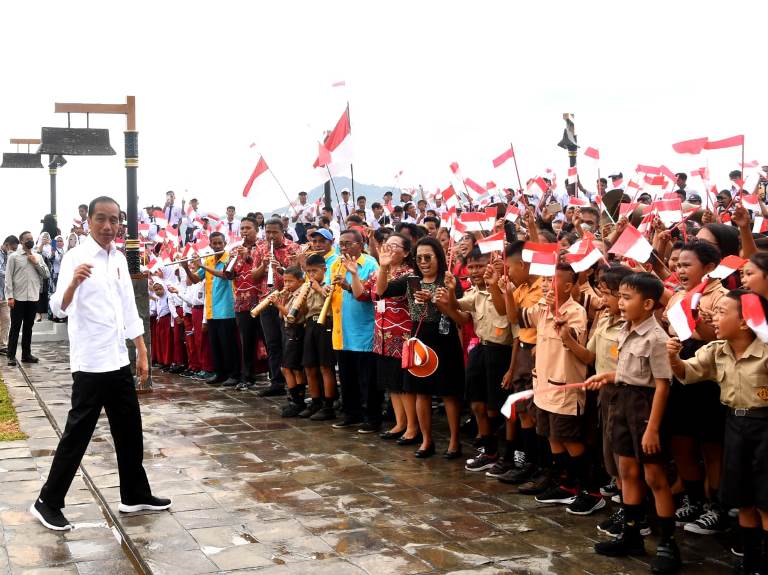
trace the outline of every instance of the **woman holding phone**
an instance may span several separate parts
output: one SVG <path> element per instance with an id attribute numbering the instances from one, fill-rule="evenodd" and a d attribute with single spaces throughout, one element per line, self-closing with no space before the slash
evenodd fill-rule
<path id="1" fill-rule="evenodd" d="M 435 445 L 432 435 L 432 396 L 442 396 L 450 430 L 450 442 L 443 456 L 448 459 L 461 457 L 459 434 L 460 399 L 463 395 L 464 379 L 464 367 L 462 350 L 456 325 L 435 302 L 436 289 L 446 286 L 447 264 L 445 255 L 439 240 L 426 236 L 416 243 L 416 267 L 414 274 L 390 280 L 389 271 L 393 260 L 390 249 L 386 248 L 380 255 L 380 267 L 377 278 L 376 293 L 382 298 L 406 296 L 412 323 L 412 334 L 437 353 L 439 364 L 433 375 L 421 378 L 414 376 L 409 372 L 405 373 L 404 391 L 416 394 L 416 412 L 423 441 L 414 455 L 418 458 L 428 458 L 435 454 Z M 460 297 L 461 289 L 457 283 L 456 289 Z"/>

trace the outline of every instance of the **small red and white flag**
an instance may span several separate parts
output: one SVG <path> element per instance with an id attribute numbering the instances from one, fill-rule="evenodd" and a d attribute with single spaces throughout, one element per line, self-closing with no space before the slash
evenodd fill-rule
<path id="1" fill-rule="evenodd" d="M 529 270 L 530 275 L 551 277 L 555 275 L 556 271 L 556 267 L 558 260 L 558 252 L 540 252 L 538 251 L 533 253 L 532 259 Z"/>
<path id="2" fill-rule="evenodd" d="M 529 181 L 527 187 L 527 192 L 533 195 L 540 196 L 548 191 L 548 186 L 545 180 L 541 177 L 538 177 Z"/>
<path id="3" fill-rule="evenodd" d="M 682 341 L 687 340 L 691 338 L 696 328 L 696 322 L 692 313 L 697 309 L 702 294 L 711 280 L 705 278 L 702 282 L 677 302 L 670 307 L 667 313 L 668 320 L 676 336 Z"/>
<path id="4" fill-rule="evenodd" d="M 643 263 L 647 262 L 650 257 L 653 250 L 652 246 L 640 232 L 633 225 L 628 225 L 608 252 L 615 254 Z"/>
<path id="5" fill-rule="evenodd" d="M 474 201 L 478 199 L 488 191 L 485 188 L 470 178 L 465 178 L 464 183 L 470 191 L 470 195 Z"/>
<path id="6" fill-rule="evenodd" d="M 488 215 L 484 212 L 463 212 L 458 218 L 465 227 L 467 231 L 473 232 L 478 231 L 490 231 L 495 223 L 495 219 L 489 219 Z"/>
<path id="7" fill-rule="evenodd" d="M 453 222 L 453 226 L 451 230 L 451 237 L 453 238 L 454 242 L 458 242 L 462 240 L 465 234 L 469 231 L 466 226 L 459 218 L 455 218 Z"/>
<path id="8" fill-rule="evenodd" d="M 588 207 L 590 204 L 588 200 L 584 198 L 579 198 L 572 195 L 569 199 L 568 206 L 583 207 Z"/>
<path id="9" fill-rule="evenodd" d="M 750 211 L 755 212 L 762 212 L 760 205 L 759 198 L 756 194 L 741 194 L 741 202 L 744 208 Z"/>
<path id="10" fill-rule="evenodd" d="M 444 203 L 448 207 L 458 207 L 459 203 L 459 199 L 452 185 L 449 185 L 448 188 L 442 191 L 442 195 Z"/>
<path id="11" fill-rule="evenodd" d="M 678 198 L 658 200 L 651 204 L 658 214 L 664 225 L 667 228 L 678 222 L 682 221 L 683 217 L 681 203 L 679 197 Z"/>
<path id="12" fill-rule="evenodd" d="M 455 208 L 453 208 L 440 213 L 441 222 L 441 226 L 448 229 L 452 228 L 456 213 Z"/>
<path id="13" fill-rule="evenodd" d="M 168 223 L 165 213 L 161 210 L 154 210 L 152 215 L 154 220 L 154 222 L 158 229 L 167 227 Z"/>
<path id="14" fill-rule="evenodd" d="M 748 260 L 735 255 L 729 255 L 722 259 L 717 267 L 713 271 L 708 274 L 710 278 L 724 279 L 739 270 L 746 264 Z"/>
<path id="15" fill-rule="evenodd" d="M 494 189 L 497 187 L 496 183 L 492 181 L 488 181 L 486 185 L 486 190 L 489 190 Z"/>
<path id="16" fill-rule="evenodd" d="M 522 253 L 522 257 L 523 261 L 531 263 L 535 254 L 538 253 L 558 254 L 560 247 L 558 243 L 545 243 L 525 242 Z"/>
<path id="17" fill-rule="evenodd" d="M 333 129 L 322 142 L 318 156 L 312 166 L 326 179 L 329 171 L 333 177 L 334 176 L 349 169 L 352 157 L 351 144 L 351 126 L 349 116 L 349 108 L 347 107 Z"/>
<path id="18" fill-rule="evenodd" d="M 337 81 L 331 84 L 331 87 L 345 87 L 346 85 L 345 79 L 340 81 Z"/>
<path id="19" fill-rule="evenodd" d="M 186 259 L 191 257 L 196 253 L 195 250 L 194 245 L 191 243 L 187 243 L 184 248 L 181 254 L 181 259 Z"/>
<path id="20" fill-rule="evenodd" d="M 570 264 L 573 270 L 578 273 L 586 271 L 603 258 L 603 256 L 599 249 L 592 243 L 591 239 L 583 239 L 573 244 L 564 257 L 565 261 Z"/>
<path id="21" fill-rule="evenodd" d="M 661 173 L 659 168 L 657 167 L 639 164 L 635 167 L 635 172 L 648 174 L 657 175 Z"/>
<path id="22" fill-rule="evenodd" d="M 764 233 L 768 232 L 768 219 L 761 216 L 755 216 L 753 223 L 752 232 L 755 233 Z"/>
<path id="23" fill-rule="evenodd" d="M 515 156 L 514 152 L 513 147 L 510 146 L 510 148 L 501 154 L 492 161 L 494 169 L 500 166 L 508 160 L 514 158 Z"/>
<path id="24" fill-rule="evenodd" d="M 515 404 L 521 401 L 533 398 L 534 394 L 533 388 L 527 390 L 523 390 L 512 394 L 508 396 L 500 411 L 507 419 L 514 420 L 516 419 L 516 411 Z"/>
<path id="25" fill-rule="evenodd" d="M 768 343 L 768 323 L 766 319 L 764 308 L 762 303 L 762 299 L 759 295 L 752 293 L 741 295 L 742 317 L 745 319 L 748 326 L 763 343 Z"/>
<path id="26" fill-rule="evenodd" d="M 141 236 L 148 237 L 150 229 L 150 224 L 146 223 L 139 223 L 138 226 L 138 232 Z"/>
<path id="27" fill-rule="evenodd" d="M 600 157 L 599 150 L 595 148 L 591 147 L 587 147 L 584 152 L 584 155 L 588 157 L 592 158 L 599 161 Z"/>
<path id="28" fill-rule="evenodd" d="M 567 182 L 571 184 L 576 184 L 578 179 L 578 171 L 576 166 L 573 166 L 568 168 Z"/>
<path id="29" fill-rule="evenodd" d="M 259 176 L 268 171 L 268 167 L 263 157 L 264 156 L 260 156 L 258 161 L 244 188 L 242 193 L 243 197 L 247 197 L 255 181 Z"/>
<path id="30" fill-rule="evenodd" d="M 459 165 L 457 162 L 453 162 L 450 164 L 450 168 L 452 172 L 452 173 L 458 175 L 460 170 Z"/>
<path id="31" fill-rule="evenodd" d="M 497 233 L 482 239 L 478 240 L 477 245 L 483 255 L 495 251 L 503 251 L 505 243 L 505 234 L 503 230 Z"/>
<path id="32" fill-rule="evenodd" d="M 672 182 L 676 182 L 677 177 L 674 172 L 672 172 L 669 168 L 662 164 L 659 168 L 660 173 L 665 176 Z"/>
<path id="33" fill-rule="evenodd" d="M 509 204 L 506 211 L 505 215 L 505 219 L 513 223 L 517 220 L 520 215 L 520 211 L 518 207 L 513 204 Z"/>

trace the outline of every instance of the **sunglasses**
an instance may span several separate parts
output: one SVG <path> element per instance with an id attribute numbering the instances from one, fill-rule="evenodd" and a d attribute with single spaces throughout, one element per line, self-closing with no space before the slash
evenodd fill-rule
<path id="1" fill-rule="evenodd" d="M 419 262 L 423 262 L 428 263 L 432 261 L 433 260 L 433 256 L 429 254 L 425 254 L 421 255 L 417 255 L 415 259 Z"/>

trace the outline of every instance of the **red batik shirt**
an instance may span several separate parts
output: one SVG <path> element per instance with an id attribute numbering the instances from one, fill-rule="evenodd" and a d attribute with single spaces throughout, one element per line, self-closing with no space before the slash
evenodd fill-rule
<path id="1" fill-rule="evenodd" d="M 375 308 L 375 324 L 373 344 L 373 352 L 386 357 L 401 358 L 403 343 L 410 337 L 412 324 L 407 296 L 383 298 L 379 298 L 376 294 L 376 284 L 377 274 L 372 274 L 363 285 L 365 290 L 374 302 Z M 390 272 L 389 281 L 413 274 L 413 270 L 404 264 Z"/>
<path id="2" fill-rule="evenodd" d="M 297 258 L 301 251 L 299 244 L 284 238 L 282 246 L 274 248 L 274 256 L 281 266 L 285 268 L 296 264 Z M 263 298 L 273 289 L 279 290 L 283 289 L 283 276 L 274 269 L 274 284 L 273 288 L 267 287 L 268 268 L 267 266 L 264 276 L 256 282 L 256 292 L 259 299 Z M 253 267 L 259 267 L 263 261 L 269 261 L 270 257 L 270 243 L 266 240 L 258 240 L 254 250 L 254 260 Z"/>
<path id="3" fill-rule="evenodd" d="M 234 275 L 235 297 L 235 312 L 249 312 L 259 301 L 257 290 L 257 286 L 252 277 L 252 271 L 254 267 L 256 249 L 256 245 L 249 247 L 247 256 L 239 256 L 233 268 Z"/>

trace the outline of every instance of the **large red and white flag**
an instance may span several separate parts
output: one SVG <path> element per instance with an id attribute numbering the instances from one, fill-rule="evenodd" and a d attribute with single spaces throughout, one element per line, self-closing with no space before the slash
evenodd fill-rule
<path id="1" fill-rule="evenodd" d="M 532 262 L 533 258 L 536 253 L 551 253 L 558 254 L 561 246 L 557 243 L 545 243 L 525 242 L 522 253 L 522 259 L 526 262 Z"/>
<path id="2" fill-rule="evenodd" d="M 349 109 L 347 107 L 334 128 L 326 137 L 321 144 L 318 156 L 312 166 L 326 179 L 329 171 L 333 177 L 348 170 L 352 160 L 351 131 L 351 126 L 349 118 Z"/>
<path id="3" fill-rule="evenodd" d="M 708 141 L 708 137 L 703 137 L 679 142 L 672 145 L 673 149 L 678 153 L 695 154 L 699 154 L 705 147 Z"/>
<path id="4" fill-rule="evenodd" d="M 651 255 L 653 249 L 651 245 L 641 233 L 633 225 L 628 225 L 608 252 L 615 254 L 643 263 L 647 262 Z"/>
<path id="5" fill-rule="evenodd" d="M 243 190 L 243 197 L 247 197 L 253 185 L 257 178 L 263 174 L 268 171 L 268 167 L 263 157 L 264 156 L 260 156 L 258 161 L 247 182 Z"/>
<path id="6" fill-rule="evenodd" d="M 455 191 L 452 185 L 449 185 L 442 193 L 443 200 L 446 206 L 450 208 L 453 207 L 454 209 L 459 206 L 460 202 L 458 196 Z"/>
<path id="7" fill-rule="evenodd" d="M 503 230 L 497 233 L 482 239 L 478 240 L 477 245 L 483 255 L 495 251 L 503 251 L 505 242 L 505 234 Z"/>
<path id="8" fill-rule="evenodd" d="M 492 161 L 494 169 L 502 165 L 506 161 L 515 157 L 514 151 L 511 145 L 510 148 L 501 154 Z"/>
<path id="9" fill-rule="evenodd" d="M 742 315 L 748 326 L 763 343 L 768 343 L 768 323 L 766 320 L 765 311 L 763 306 L 761 297 L 753 293 L 750 293 L 741 295 L 741 301 Z"/>
<path id="10" fill-rule="evenodd" d="M 509 221 L 513 223 L 517 220 L 520 215 L 520 211 L 518 207 L 511 203 L 510 203 L 507 208 L 505 215 L 505 220 Z"/>
<path id="11" fill-rule="evenodd" d="M 682 221 L 683 217 L 680 198 L 676 197 L 677 198 L 658 200 L 651 204 L 658 214 L 664 225 L 667 228 L 678 222 Z"/>
<path id="12" fill-rule="evenodd" d="M 529 271 L 530 275 L 551 277 L 555 275 L 558 258 L 558 252 L 537 252 L 539 251 L 533 253 Z"/>
<path id="13" fill-rule="evenodd" d="M 687 340 L 691 338 L 696 328 L 696 322 L 692 313 L 697 309 L 702 294 L 706 288 L 710 280 L 705 278 L 703 282 L 690 291 L 682 298 L 670 307 L 667 313 L 668 320 L 676 336 L 682 341 Z"/>
<path id="14" fill-rule="evenodd" d="M 744 135 L 739 135 L 715 141 L 708 141 L 703 148 L 709 150 L 729 148 L 730 147 L 743 146 L 744 142 Z"/>
<path id="15" fill-rule="evenodd" d="M 748 260 L 735 255 L 729 255 L 722 259 L 717 267 L 707 275 L 710 277 L 720 279 L 724 279 L 742 268 L 748 261 Z"/>

